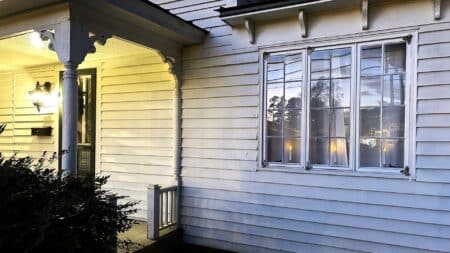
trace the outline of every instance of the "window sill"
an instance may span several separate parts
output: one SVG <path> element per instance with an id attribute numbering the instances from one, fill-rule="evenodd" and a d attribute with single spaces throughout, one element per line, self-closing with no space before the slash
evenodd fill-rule
<path id="1" fill-rule="evenodd" d="M 324 175 L 337 176 L 363 177 L 381 178 L 394 179 L 413 180 L 412 176 L 405 176 L 399 172 L 393 172 L 395 171 L 390 172 L 384 171 L 379 172 L 367 171 L 354 171 L 347 169 L 323 168 L 316 168 L 309 170 L 305 170 L 304 167 L 293 167 L 273 166 L 268 167 L 260 167 L 257 171 L 281 172 L 289 173 L 304 174 Z"/>

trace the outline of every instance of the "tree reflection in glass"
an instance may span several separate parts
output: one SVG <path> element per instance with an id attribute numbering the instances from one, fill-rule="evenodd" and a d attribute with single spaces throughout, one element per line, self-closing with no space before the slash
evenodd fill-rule
<path id="1" fill-rule="evenodd" d="M 303 57 L 301 53 L 296 54 L 282 55 L 270 55 L 267 59 L 266 70 L 266 139 L 265 143 L 266 147 L 266 161 L 270 163 L 293 164 L 297 164 L 301 163 L 301 153 L 300 149 L 301 141 L 302 94 L 303 64 Z"/>
<path id="2" fill-rule="evenodd" d="M 349 161 L 350 113 L 351 75 L 352 63 L 351 48 L 340 48 L 342 49 L 319 50 L 311 53 L 311 63 L 310 114 L 310 162 L 313 164 L 337 167 L 349 167 Z"/>
<path id="3" fill-rule="evenodd" d="M 397 168 L 403 168 L 404 150 L 405 98 L 406 54 L 406 43 L 393 43 L 365 46 L 361 47 L 360 92 L 360 138 L 359 145 L 360 167 Z"/>

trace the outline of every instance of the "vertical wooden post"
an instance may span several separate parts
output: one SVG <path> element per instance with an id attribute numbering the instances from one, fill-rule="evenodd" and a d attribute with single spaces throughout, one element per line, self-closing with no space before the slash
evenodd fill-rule
<path id="1" fill-rule="evenodd" d="M 160 193 L 161 187 L 158 185 L 149 185 L 148 188 L 148 193 L 147 216 L 147 238 L 153 240 L 157 239 L 159 237 L 160 215 Z"/>
<path id="2" fill-rule="evenodd" d="M 56 52 L 59 60 L 66 67 L 63 76 L 63 113 L 62 126 L 64 129 L 62 138 L 61 157 L 63 176 L 76 176 L 77 170 L 77 149 L 78 139 L 77 135 L 78 109 L 78 90 L 77 69 L 78 65 L 82 63 L 88 53 L 96 53 L 95 42 L 104 45 L 110 36 L 104 35 L 91 35 L 86 27 L 76 22 L 76 18 L 56 25 L 54 31 L 48 30 L 40 31 L 42 40 L 49 40 L 49 49 Z"/>
<path id="3" fill-rule="evenodd" d="M 63 152 L 62 159 L 62 166 L 63 176 L 75 176 L 77 173 L 77 132 L 78 110 L 78 97 L 77 64 L 66 63 L 64 64 L 65 68 L 63 75 L 63 108 L 62 125 L 64 129 L 62 137 L 62 148 Z"/>

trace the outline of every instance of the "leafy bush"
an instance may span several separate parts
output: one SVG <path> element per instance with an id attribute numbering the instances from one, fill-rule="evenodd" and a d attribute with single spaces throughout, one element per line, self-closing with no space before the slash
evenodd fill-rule
<path id="1" fill-rule="evenodd" d="M 55 155 L 51 158 L 43 157 L 36 161 L 30 158 L 19 158 L 15 156 L 7 159 L 0 155 L 0 252 L 112 252 L 116 249 L 117 243 L 116 235 L 129 229 L 134 222 L 127 216 L 137 211 L 133 208 L 136 203 L 115 204 L 124 197 L 113 194 L 100 188 L 107 182 L 107 177 L 74 177 L 62 178 L 53 170 L 47 168 L 55 159 Z M 128 245 L 129 242 L 121 241 L 118 245 Z"/>

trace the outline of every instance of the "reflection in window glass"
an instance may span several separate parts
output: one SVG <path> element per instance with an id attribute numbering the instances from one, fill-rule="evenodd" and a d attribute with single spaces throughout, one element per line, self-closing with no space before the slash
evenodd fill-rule
<path id="1" fill-rule="evenodd" d="M 310 115 L 310 162 L 313 164 L 337 167 L 349 167 L 350 112 L 351 77 L 352 65 L 352 57 L 351 48 L 340 48 L 342 49 L 319 50 L 311 53 L 311 66 Z"/>
<path id="2" fill-rule="evenodd" d="M 406 43 L 395 43 L 383 44 L 372 46 L 362 46 L 361 51 L 360 82 L 360 129 L 359 152 L 360 162 L 359 167 L 396 168 L 402 168 L 404 156 L 405 116 L 405 87 L 406 65 Z"/>
<path id="3" fill-rule="evenodd" d="M 270 55 L 266 61 L 266 123 L 265 160 L 270 163 L 289 164 L 301 164 L 301 130 L 302 104 L 303 58 L 301 53 L 296 54 L 276 55 Z"/>

